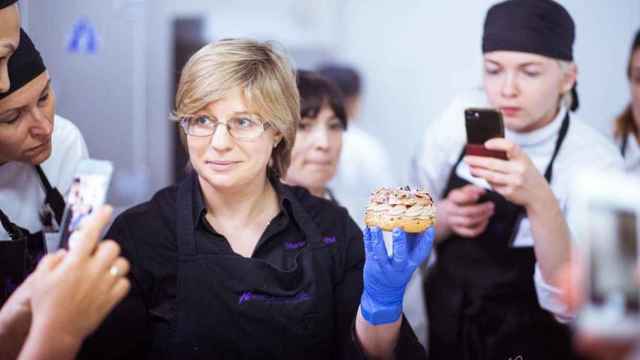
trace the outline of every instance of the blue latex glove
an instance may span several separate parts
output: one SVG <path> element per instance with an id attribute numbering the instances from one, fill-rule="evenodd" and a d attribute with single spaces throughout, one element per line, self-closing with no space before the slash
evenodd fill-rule
<path id="1" fill-rule="evenodd" d="M 394 229 L 392 234 L 393 242 L 393 257 L 388 257 L 383 238 L 383 232 L 378 228 L 371 228 L 365 227 L 364 232 L 365 253 L 366 257 L 363 274 L 364 280 L 364 289 L 361 299 L 361 313 L 368 322 L 374 325 L 393 323 L 401 317 L 403 298 L 405 289 L 413 273 L 424 260 L 430 255 L 435 234 L 434 226 L 421 234 L 406 233 L 399 228 Z"/>

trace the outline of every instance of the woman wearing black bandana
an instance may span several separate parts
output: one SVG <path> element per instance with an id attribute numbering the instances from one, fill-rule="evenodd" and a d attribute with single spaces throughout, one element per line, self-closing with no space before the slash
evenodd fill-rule
<path id="1" fill-rule="evenodd" d="M 437 256 L 435 265 L 429 270 L 425 284 L 425 292 L 429 324 L 429 351 L 432 359 L 565 359 L 573 357 L 569 330 L 563 323 L 571 319 L 571 315 L 556 302 L 559 290 L 549 284 L 557 270 L 569 257 L 573 208 L 569 190 L 573 175 L 585 166 L 607 171 L 621 168 L 622 164 L 614 146 L 598 133 L 569 114 L 579 106 L 575 87 L 577 72 L 572 53 L 575 31 L 572 18 L 562 6 L 552 0 L 510 0 L 495 5 L 487 12 L 482 43 L 484 63 L 483 91 L 476 91 L 456 100 L 442 117 L 428 125 L 418 174 L 424 185 L 442 200 L 438 202 Z M 468 107 L 492 107 L 500 110 L 504 119 L 507 138 L 491 140 L 484 144 L 488 149 L 506 151 L 508 160 L 463 155 L 463 148 L 466 142 L 463 111 Z"/>
<path id="2" fill-rule="evenodd" d="M 19 30 L 20 36 L 19 44 L 7 64 L 10 85 L 7 91 L 0 93 L 0 305 L 34 267 L 37 261 L 45 253 L 45 240 L 48 234 L 54 234 L 64 209 L 64 201 L 61 194 L 70 186 L 75 168 L 80 160 L 87 157 L 86 145 L 77 127 L 69 121 L 55 114 L 55 96 L 50 83 L 50 78 L 40 54 L 24 31 Z"/>

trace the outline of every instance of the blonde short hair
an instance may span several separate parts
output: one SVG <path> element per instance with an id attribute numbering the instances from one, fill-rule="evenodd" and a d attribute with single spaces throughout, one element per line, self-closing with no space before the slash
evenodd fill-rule
<path id="1" fill-rule="evenodd" d="M 175 110 L 171 117 L 176 120 L 200 111 L 209 104 L 222 98 L 232 91 L 241 88 L 249 109 L 257 114 L 267 123 L 284 137 L 273 150 L 270 165 L 278 176 L 284 176 L 290 163 L 291 151 L 294 143 L 297 126 L 300 120 L 299 94 L 296 83 L 295 71 L 287 58 L 282 52 L 275 49 L 275 45 L 270 42 L 261 42 L 249 39 L 224 39 L 204 46 L 189 59 L 182 71 L 175 100 Z M 186 145 L 186 135 L 180 130 L 182 142 Z"/>

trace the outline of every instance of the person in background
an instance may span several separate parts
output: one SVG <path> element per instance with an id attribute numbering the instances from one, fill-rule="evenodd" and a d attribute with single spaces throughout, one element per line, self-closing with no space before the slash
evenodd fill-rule
<path id="1" fill-rule="evenodd" d="M 425 288 L 429 327 L 429 352 L 432 359 L 474 358 L 487 359 L 568 359 L 574 357 L 569 329 L 563 323 L 571 320 L 571 313 L 557 300 L 561 291 L 554 286 L 553 274 L 569 259 L 575 200 L 569 196 L 575 173 L 585 168 L 606 172 L 622 169 L 622 158 L 610 141 L 572 114 L 579 107 L 576 89 L 577 68 L 573 60 L 575 26 L 572 17 L 561 4 L 550 0 L 508 0 L 494 5 L 488 10 L 484 24 L 482 47 L 484 68 L 483 89 L 471 92 L 456 99 L 442 116 L 429 124 L 424 137 L 424 147 L 419 161 L 422 183 L 437 199 L 437 228 L 436 261 L 428 271 Z M 500 111 L 504 120 L 505 138 L 491 139 L 484 144 L 486 148 L 505 152 L 506 159 L 464 155 L 466 140 L 464 110 L 470 107 L 493 108 Z"/>
<path id="2" fill-rule="evenodd" d="M 336 84 L 343 94 L 348 123 L 348 130 L 344 133 L 342 152 L 336 175 L 330 184 L 330 186 L 341 205 L 346 207 L 352 217 L 362 228 L 364 224 L 364 214 L 370 194 L 379 187 L 398 186 L 394 178 L 387 151 L 381 142 L 360 127 L 360 115 L 362 82 L 360 76 L 356 70 L 350 67 L 336 64 L 327 64 L 318 68 L 318 73 Z"/>
<path id="3" fill-rule="evenodd" d="M 640 73 L 640 29 L 636 34 L 632 44 L 627 71 L 627 76 L 629 80 L 631 98 L 631 102 L 625 109 L 622 114 L 615 119 L 614 130 L 614 138 L 619 145 L 621 153 L 625 160 L 625 169 L 626 171 L 640 175 Z"/>
<path id="4" fill-rule="evenodd" d="M 297 83 L 300 96 L 301 118 L 291 155 L 291 162 L 284 180 L 288 184 L 301 186 L 307 188 L 311 194 L 331 200 L 335 203 L 340 204 L 328 186 L 329 181 L 335 176 L 341 153 L 343 134 L 347 126 L 347 118 L 341 94 L 334 84 L 317 74 L 309 71 L 299 70 L 297 74 Z"/>
<path id="5" fill-rule="evenodd" d="M 109 222 L 112 210 L 109 206 L 104 206 L 82 224 L 82 228 L 72 235 L 69 251 L 60 250 L 43 258 L 36 269 L 11 296 L 0 310 L 0 359 L 52 359 L 57 360 L 74 359 L 84 339 L 93 331 L 112 309 L 128 292 L 130 285 L 126 277 L 129 269 L 128 261 L 119 256 L 120 248 L 115 242 L 110 240 L 99 242 L 102 231 Z"/>

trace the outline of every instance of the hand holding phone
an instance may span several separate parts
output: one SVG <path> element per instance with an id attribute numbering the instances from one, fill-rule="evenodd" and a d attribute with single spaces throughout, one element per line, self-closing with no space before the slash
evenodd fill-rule
<path id="1" fill-rule="evenodd" d="M 113 170 L 111 162 L 102 160 L 88 159 L 80 162 L 75 174 L 66 199 L 66 205 L 61 226 L 61 231 L 58 248 L 68 248 L 68 242 L 71 235 L 74 231 L 78 230 L 83 220 L 101 206 L 105 201 L 109 184 Z"/>
<path id="2" fill-rule="evenodd" d="M 465 117 L 465 124 L 467 136 L 467 144 L 465 148 L 465 154 L 469 155 L 491 157 L 507 160 L 506 152 L 487 149 L 484 145 L 485 142 L 494 138 L 504 138 L 504 125 L 501 113 L 494 109 L 472 108 L 467 108 L 464 113 Z"/>

